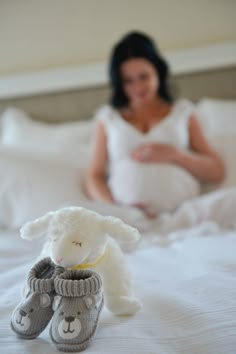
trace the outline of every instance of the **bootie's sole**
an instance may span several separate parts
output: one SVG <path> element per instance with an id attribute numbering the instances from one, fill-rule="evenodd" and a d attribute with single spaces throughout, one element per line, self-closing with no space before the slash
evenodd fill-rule
<path id="1" fill-rule="evenodd" d="M 85 350 L 88 347 L 91 340 L 91 338 L 79 344 L 59 344 L 55 342 L 53 342 L 57 349 L 64 352 L 77 352 Z"/>
<path id="2" fill-rule="evenodd" d="M 38 334 L 27 335 L 19 332 L 17 331 L 16 330 L 12 324 L 12 322 L 10 322 L 11 329 L 15 332 L 18 337 L 18 338 L 25 339 L 33 339 L 37 338 L 40 333 Z"/>

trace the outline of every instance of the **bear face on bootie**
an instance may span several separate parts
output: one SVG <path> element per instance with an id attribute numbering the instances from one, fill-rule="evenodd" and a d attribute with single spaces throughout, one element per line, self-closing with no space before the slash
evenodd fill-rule
<path id="1" fill-rule="evenodd" d="M 28 291 L 25 297 L 18 305 L 13 312 L 11 318 L 11 329 L 20 337 L 26 339 L 31 339 L 36 337 L 45 329 L 53 314 L 53 310 L 52 305 L 55 294 L 54 287 L 54 280 L 57 275 L 64 271 L 64 268 L 56 266 L 51 260 L 50 258 L 45 258 L 33 266 L 28 275 L 27 280 Z"/>
<path id="2" fill-rule="evenodd" d="M 51 340 L 58 349 L 64 351 L 80 351 L 85 349 L 89 344 L 96 330 L 100 313 L 103 307 L 104 299 L 103 301 L 102 282 L 101 278 L 97 273 L 90 271 L 72 270 L 62 273 L 55 281 L 55 290 L 58 295 L 55 296 L 53 304 L 53 308 L 55 312 L 53 316 L 50 331 Z"/>

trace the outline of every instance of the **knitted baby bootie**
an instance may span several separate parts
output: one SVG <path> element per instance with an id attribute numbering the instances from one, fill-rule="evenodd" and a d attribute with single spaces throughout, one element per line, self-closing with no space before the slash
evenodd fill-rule
<path id="1" fill-rule="evenodd" d="M 28 290 L 26 296 L 14 310 L 11 319 L 11 329 L 20 337 L 26 339 L 32 339 L 38 336 L 45 328 L 49 322 L 53 314 L 52 303 L 55 295 L 54 284 L 54 278 L 65 270 L 63 267 L 56 266 L 51 260 L 50 258 L 44 258 L 34 265 L 28 274 L 27 281 Z"/>
<path id="2" fill-rule="evenodd" d="M 53 316 L 50 328 L 50 335 L 52 341 L 58 350 L 71 352 L 84 350 L 89 344 L 96 330 L 100 313 L 102 309 L 104 300 L 103 299 L 102 283 L 101 278 L 97 273 L 89 270 L 69 270 L 59 275 L 55 280 L 55 290 L 57 294 L 54 299 L 53 308 L 55 312 Z"/>

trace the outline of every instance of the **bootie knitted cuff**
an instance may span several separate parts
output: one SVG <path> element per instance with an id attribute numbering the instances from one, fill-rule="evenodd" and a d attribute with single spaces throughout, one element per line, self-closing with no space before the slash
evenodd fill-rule
<path id="1" fill-rule="evenodd" d="M 30 271 L 27 278 L 27 282 L 29 289 L 33 292 L 42 293 L 46 293 L 54 291 L 54 280 L 60 273 L 64 272 L 65 269 L 63 267 L 55 266 L 55 265 L 49 257 L 43 259 L 36 264 L 35 265 Z"/>
<path id="2" fill-rule="evenodd" d="M 75 270 L 71 270 L 65 272 L 61 274 L 55 279 L 54 284 L 55 290 L 57 294 L 62 296 L 69 297 L 79 297 L 89 295 L 96 295 L 100 291 L 102 284 L 101 277 L 97 273 L 87 270 L 81 271 Z"/>

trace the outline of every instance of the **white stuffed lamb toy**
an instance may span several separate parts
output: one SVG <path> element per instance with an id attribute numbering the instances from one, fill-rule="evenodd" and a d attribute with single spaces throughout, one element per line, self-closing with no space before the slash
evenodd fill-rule
<path id="1" fill-rule="evenodd" d="M 129 273 L 125 258 L 118 244 L 112 237 L 122 242 L 132 242 L 140 240 L 140 234 L 136 229 L 124 223 L 120 219 L 109 216 L 103 216 L 90 210 L 80 207 L 66 207 L 53 212 L 50 212 L 34 221 L 26 223 L 20 230 L 21 238 L 31 240 L 47 234 L 47 240 L 40 255 L 40 259 L 49 255 L 54 263 L 66 268 L 77 269 L 91 268 L 101 274 L 104 286 L 105 302 L 108 309 L 117 315 L 135 314 L 141 307 L 140 302 L 133 294 L 131 273 Z"/>

